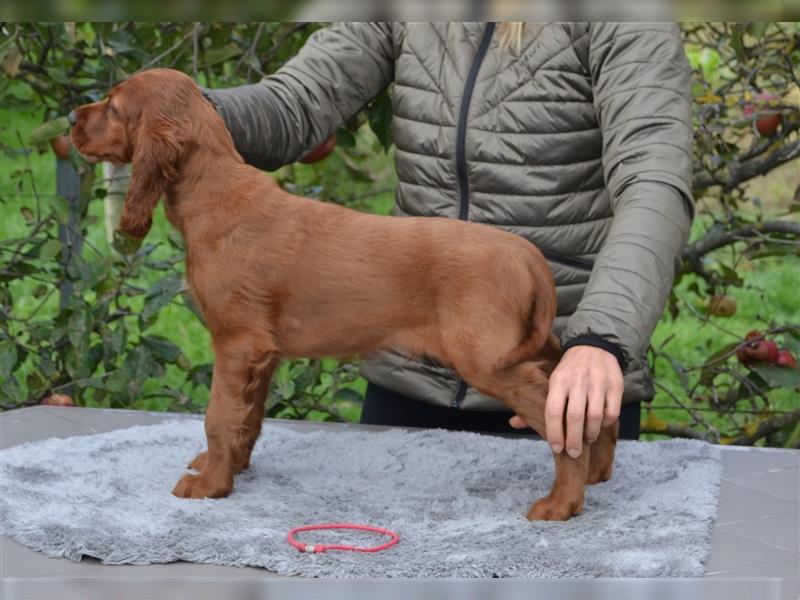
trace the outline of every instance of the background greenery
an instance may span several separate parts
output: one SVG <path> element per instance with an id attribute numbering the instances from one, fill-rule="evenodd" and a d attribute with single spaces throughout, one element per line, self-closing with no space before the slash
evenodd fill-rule
<path id="1" fill-rule="evenodd" d="M 135 256 L 123 256 L 109 247 L 103 227 L 103 202 L 108 186 L 99 173 L 72 155 L 82 183 L 72 237 L 82 241 L 80 253 L 58 239 L 57 225 L 68 220 L 68 206 L 55 195 L 55 158 L 44 142 L 64 131 L 63 115 L 74 106 L 103 97 L 110 86 L 136 70 L 157 65 L 183 69 L 204 85 L 224 87 L 261 79 L 295 54 L 318 24 L 267 23 L 63 24 L 4 24 L 0 30 L 0 157 L 0 209 L 3 215 L 0 248 L 0 402 L 3 409 L 49 400 L 54 393 L 68 394 L 80 405 L 145 409 L 202 411 L 207 403 L 211 355 L 208 335 L 181 293 L 182 244 L 159 211 L 153 230 Z M 732 443 L 798 446 L 800 442 L 799 370 L 767 364 L 741 365 L 734 355 L 748 332 L 756 329 L 800 357 L 800 304 L 797 300 L 800 181 L 798 162 L 800 27 L 796 24 L 707 24 L 685 26 L 686 50 L 695 71 L 695 189 L 699 209 L 682 274 L 654 336 L 650 358 L 656 374 L 657 399 L 643 411 L 643 429 L 651 435 L 681 435 Z M 394 184 L 388 96 L 384 95 L 338 132 L 339 145 L 330 157 L 313 165 L 291 164 L 273 175 L 296 193 L 383 214 L 391 209 Z M 357 420 L 365 384 L 354 365 L 333 360 L 285 362 L 272 385 L 269 415 L 291 418 Z M 765 134 L 760 119 L 778 114 L 778 128 Z M 58 290 L 67 281 L 76 287 L 61 303 Z"/>

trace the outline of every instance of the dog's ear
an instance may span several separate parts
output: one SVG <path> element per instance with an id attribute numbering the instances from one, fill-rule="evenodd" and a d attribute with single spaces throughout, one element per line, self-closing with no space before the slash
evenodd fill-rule
<path id="1" fill-rule="evenodd" d="M 135 144 L 132 157 L 133 171 L 130 187 L 124 203 L 119 229 L 125 233 L 137 238 L 143 238 L 148 232 L 152 224 L 153 213 L 160 197 L 164 194 L 170 182 L 174 181 L 177 175 L 177 165 L 181 152 L 181 144 L 177 137 L 176 129 L 172 123 L 163 118 L 148 119 L 139 126 L 135 136 Z"/>

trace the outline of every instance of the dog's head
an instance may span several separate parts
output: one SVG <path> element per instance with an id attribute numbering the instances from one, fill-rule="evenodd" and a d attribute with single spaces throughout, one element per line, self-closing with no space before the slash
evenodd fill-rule
<path id="1" fill-rule="evenodd" d="M 144 237 L 151 226 L 153 213 L 158 201 L 170 184 L 177 179 L 180 165 L 190 144 L 193 118 L 199 118 L 208 107 L 195 82 L 185 74 L 169 69 L 154 69 L 136 74 L 112 89 L 108 97 L 101 101 L 79 107 L 69 114 L 72 142 L 81 154 L 91 162 L 102 160 L 118 164 L 133 162 L 133 175 L 130 188 L 125 201 L 120 227 L 122 231 L 138 238 Z"/>

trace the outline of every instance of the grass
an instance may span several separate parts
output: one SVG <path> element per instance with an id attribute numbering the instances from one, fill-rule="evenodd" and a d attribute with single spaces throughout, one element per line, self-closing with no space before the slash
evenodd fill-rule
<path id="1" fill-rule="evenodd" d="M 653 335 L 653 344 L 680 358 L 684 365 L 699 365 L 716 349 L 754 329 L 764 329 L 772 322 L 800 322 L 800 305 L 797 301 L 798 273 L 791 259 L 765 259 L 745 266 L 746 287 L 732 289 L 728 292 L 739 303 L 736 315 L 727 318 L 711 317 L 703 323 L 684 309 L 675 321 L 665 314 Z M 359 132 L 358 147 L 368 158 L 364 172 L 355 174 L 338 153 L 315 166 L 292 165 L 294 180 L 305 193 L 339 201 L 346 200 L 360 208 L 384 214 L 390 210 L 393 200 L 394 172 L 389 168 L 393 158 L 375 150 L 376 145 L 370 134 Z M 18 169 L 25 169 L 29 160 L 41 203 L 45 206 L 55 192 L 55 157 L 49 152 L 15 158 L 3 157 L 0 182 L 0 239 L 8 239 L 24 235 L 28 228 L 21 212 L 23 206 L 35 211 L 37 203 L 30 176 L 16 179 L 9 176 Z M 208 332 L 181 303 L 175 302 L 164 309 L 149 332 L 167 337 L 179 345 L 193 364 L 212 361 Z M 760 197 L 765 211 L 774 212 L 785 206 L 800 181 L 796 160 L 794 165 L 787 165 L 768 176 L 752 183 L 754 193 Z M 16 148 L 42 120 L 41 112 L 35 108 L 10 110 L 0 108 L 0 143 Z M 92 225 L 86 239 L 103 254 L 109 252 L 103 228 L 103 206 L 96 200 L 90 206 L 89 215 Z M 40 301 L 32 296 L 33 283 L 16 281 L 11 284 L 15 300 L 14 312 L 18 315 L 28 315 Z M 685 411 L 666 408 L 675 404 L 666 394 L 660 391 L 650 407 L 659 418 L 670 421 L 685 422 L 689 418 Z M 681 390 L 678 375 L 665 365 L 659 363 L 657 373 L 658 382 L 675 391 Z M 165 241 L 170 228 L 160 207 L 148 240 Z M 796 393 L 785 390 L 774 394 L 773 408 L 786 410 L 797 405 Z M 687 289 L 691 278 L 685 278 L 675 291 L 682 300 L 692 302 L 695 296 Z M 56 313 L 57 302 L 55 295 L 40 311 L 39 318 Z M 138 409 L 160 410 L 165 404 L 156 399 L 136 405 Z M 700 236 L 707 224 L 702 218 L 694 222 L 692 238 Z M 377 187 L 384 187 L 387 191 L 368 199 L 356 199 Z M 370 181 L 369 173 L 388 173 L 380 182 Z M 160 252 L 170 252 L 165 243 Z"/>

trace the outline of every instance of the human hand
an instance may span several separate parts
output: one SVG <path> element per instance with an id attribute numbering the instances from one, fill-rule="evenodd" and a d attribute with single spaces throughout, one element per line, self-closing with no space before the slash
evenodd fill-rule
<path id="1" fill-rule="evenodd" d="M 559 454 L 566 447 L 568 454 L 574 458 L 580 456 L 583 441 L 590 443 L 596 440 L 602 427 L 610 426 L 619 416 L 623 389 L 623 377 L 618 361 L 614 355 L 602 349 L 585 345 L 579 345 L 568 349 L 549 378 L 549 388 L 545 411 L 546 438 L 554 453 Z M 509 422 L 512 427 L 523 428 L 529 426 L 516 414 Z M 564 417 L 566 407 L 566 423 Z"/>

